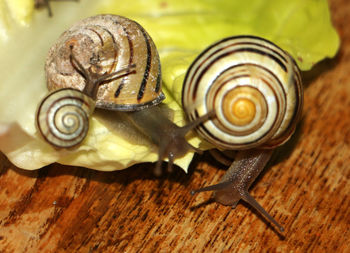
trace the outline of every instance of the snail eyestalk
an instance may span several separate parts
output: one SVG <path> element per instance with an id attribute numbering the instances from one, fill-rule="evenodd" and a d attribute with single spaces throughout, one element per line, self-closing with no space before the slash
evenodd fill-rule
<path id="1" fill-rule="evenodd" d="M 232 164 L 219 184 L 209 186 L 191 191 L 192 195 L 202 192 L 209 191 L 214 191 L 214 197 L 217 202 L 235 207 L 240 199 L 241 199 L 250 205 L 277 227 L 282 233 L 284 229 L 247 191 L 256 178 L 262 171 L 269 160 L 273 152 L 272 150 L 249 150 L 238 152 L 234 162 Z"/>
<path id="2" fill-rule="evenodd" d="M 81 76 L 86 80 L 86 84 L 82 92 L 95 100 L 97 95 L 98 89 L 101 84 L 112 81 L 130 74 L 135 73 L 136 64 L 131 64 L 130 66 L 126 67 L 114 72 L 110 73 L 104 73 L 102 74 L 93 72 L 91 66 L 86 69 L 82 65 L 77 59 L 73 53 L 73 46 L 70 46 L 71 53 L 70 54 L 70 60 L 72 65 Z"/>
<path id="3" fill-rule="evenodd" d="M 189 151 L 193 151 L 201 154 L 202 151 L 188 143 L 185 137 L 189 132 L 202 123 L 214 116 L 214 112 L 210 112 L 202 116 L 182 127 L 178 126 L 168 119 L 168 118 L 159 107 L 152 107 L 147 109 L 128 113 L 130 121 L 145 135 L 155 144 L 158 146 L 158 159 L 153 173 L 158 176 L 162 174 L 161 166 L 164 158 L 168 158 L 169 161 L 168 166 L 168 171 L 172 171 L 174 159 L 184 156 Z"/>

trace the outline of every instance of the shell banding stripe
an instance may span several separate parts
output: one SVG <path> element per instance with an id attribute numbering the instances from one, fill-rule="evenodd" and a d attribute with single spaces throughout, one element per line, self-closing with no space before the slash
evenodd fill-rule
<path id="1" fill-rule="evenodd" d="M 267 147 L 272 148 L 283 144 L 288 141 L 291 136 L 294 132 L 301 115 L 303 106 L 303 89 L 301 76 L 300 71 L 296 63 L 292 57 L 289 58 L 294 64 L 288 65 L 291 69 L 292 73 L 289 78 L 290 84 L 296 84 L 290 88 L 292 88 L 295 90 L 293 91 L 295 95 L 294 100 L 295 107 L 293 111 L 289 114 L 288 119 L 284 121 L 285 125 L 279 129 L 280 131 L 274 139 L 270 140 Z M 287 118 L 287 116 L 284 117 Z M 282 131 L 283 128 L 283 134 Z"/>
<path id="2" fill-rule="evenodd" d="M 140 100 L 143 98 L 145 90 L 148 80 L 152 63 L 152 52 L 149 38 L 147 34 L 143 28 L 137 23 L 136 23 L 142 34 L 144 38 L 144 40 L 147 50 L 147 57 L 145 65 L 145 68 L 142 81 L 141 82 L 140 87 L 137 93 L 137 99 Z M 133 43 L 129 33 L 127 29 L 123 26 L 122 25 L 123 30 L 127 36 L 130 54 L 129 63 L 129 65 L 131 65 L 133 61 L 134 50 L 133 49 Z M 122 90 L 124 86 L 125 78 L 127 77 L 124 77 L 118 87 L 115 93 L 115 97 L 117 98 Z M 158 93 L 160 89 L 160 80 L 157 80 L 155 91 L 156 92 Z M 119 24 L 116 21 L 115 24 Z"/>
<path id="3" fill-rule="evenodd" d="M 107 72 L 107 73 L 111 73 L 115 68 L 118 55 L 118 47 L 116 46 L 116 42 L 114 37 L 112 33 L 108 30 L 103 27 L 99 26 L 96 26 L 98 29 L 103 31 L 103 32 L 108 34 L 112 41 L 114 46 L 113 49 L 114 53 L 112 59 L 112 65 L 111 63 L 109 69 Z M 102 48 L 105 44 L 104 41 L 102 37 L 99 32 L 91 27 L 86 28 L 88 29 L 95 33 L 98 37 L 100 41 Z M 132 59 L 131 61 L 130 59 L 130 65 L 131 63 Z M 96 56 L 99 57 L 99 56 L 100 55 Z M 129 57 L 132 58 L 132 57 L 133 56 Z M 102 49 L 101 52 L 103 51 Z"/>
<path id="4" fill-rule="evenodd" d="M 83 20 L 75 24 L 62 35 L 57 42 L 50 50 L 46 63 L 46 74 L 49 91 L 70 87 L 79 90 L 84 90 L 85 81 L 81 74 L 76 71 L 69 62 L 70 49 L 73 45 L 73 54 L 86 70 L 91 67 L 94 72 L 103 73 L 112 73 L 128 67 L 128 66 L 135 65 L 132 71 L 100 85 L 97 94 L 96 107 L 107 109 L 126 111 L 139 110 L 160 103 L 165 97 L 161 90 L 161 84 L 160 61 L 156 48 L 152 40 L 145 30 L 137 23 L 127 18 L 115 15 L 98 15 Z"/>
<path id="5" fill-rule="evenodd" d="M 81 92 L 74 89 L 61 89 L 53 92 L 43 99 L 37 110 L 37 128 L 45 140 L 49 143 L 58 148 L 68 148 L 73 147 L 81 143 L 87 134 L 89 127 L 89 118 L 93 111 L 94 111 L 95 101 Z"/>
<path id="6" fill-rule="evenodd" d="M 300 114 L 302 103 L 302 88 L 299 70 L 294 61 L 286 52 L 267 40 L 252 36 L 238 36 L 225 39 L 211 46 L 200 54 L 190 67 L 185 78 L 182 97 L 183 106 L 190 120 L 192 120 L 213 110 L 216 112 L 216 118 L 201 125 L 198 130 L 201 135 L 218 147 L 225 149 L 243 149 L 257 147 L 270 147 L 278 145 L 287 140 L 294 130 L 296 121 Z"/>
<path id="7" fill-rule="evenodd" d="M 152 61 L 152 55 L 151 48 L 149 40 L 145 31 L 141 26 L 137 24 L 145 40 L 145 42 L 147 50 L 147 57 L 146 64 L 142 81 L 140 85 L 139 91 L 137 97 L 138 100 L 141 100 L 144 95 L 144 93 L 148 80 L 150 72 Z M 159 91 L 160 83 L 158 83 L 157 82 L 155 91 L 157 92 Z"/>
<path id="8" fill-rule="evenodd" d="M 128 32 L 128 28 L 127 30 L 123 25 L 122 28 L 127 37 L 129 51 L 130 55 L 129 60 L 129 65 L 131 65 L 133 61 L 134 54 L 133 45 L 130 35 Z M 113 97 L 118 98 L 125 84 L 126 78 L 125 76 L 121 81 L 116 90 Z M 119 23 L 117 21 L 113 22 L 117 25 L 119 25 Z"/>
<path id="9" fill-rule="evenodd" d="M 144 40 L 147 50 L 147 57 L 145 65 L 145 69 L 143 72 L 143 78 L 141 82 L 140 87 L 137 93 L 137 100 L 140 100 L 139 101 L 143 98 L 146 86 L 148 82 L 149 77 L 152 64 L 152 50 L 149 37 L 143 27 L 136 23 L 136 24 L 140 30 L 143 36 Z M 122 26 L 122 28 L 125 33 L 127 37 L 130 52 L 129 65 L 133 64 L 134 50 L 133 42 L 129 33 L 125 26 Z M 120 94 L 124 86 L 124 85 L 126 78 L 125 76 L 120 83 L 115 93 L 115 98 L 117 98 Z M 160 73 L 157 77 L 155 91 L 157 94 L 160 90 L 161 83 L 160 80 Z M 159 74 L 160 72 L 160 64 L 159 66 Z M 115 22 L 116 25 L 119 22 Z"/>

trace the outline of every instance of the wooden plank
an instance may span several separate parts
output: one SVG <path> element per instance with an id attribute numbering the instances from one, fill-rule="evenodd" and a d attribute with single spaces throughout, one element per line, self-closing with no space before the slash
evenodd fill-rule
<path id="1" fill-rule="evenodd" d="M 250 192 L 285 228 L 286 232 L 280 235 L 252 209 L 240 203 L 235 210 L 207 201 L 212 194 L 205 193 L 192 197 L 189 193 L 191 189 L 218 182 L 225 169 L 211 158 L 197 156 L 187 175 L 178 169 L 175 173 L 156 178 L 152 175 L 153 164 L 143 164 L 118 172 L 99 172 L 87 169 L 54 164 L 38 171 L 30 172 L 21 170 L 13 166 L 3 155 L 0 159 L 0 252 L 135 252 L 139 251 L 148 252 L 228 252 L 266 251 L 273 252 L 350 252 L 350 186 L 349 182 L 350 176 L 350 31 L 349 26 L 350 2 L 346 0 L 331 0 L 330 4 L 334 23 L 342 39 L 342 47 L 336 59 L 322 61 L 310 72 L 304 74 L 306 83 L 303 119 L 294 137 L 275 155 L 270 167 L 261 175 Z"/>

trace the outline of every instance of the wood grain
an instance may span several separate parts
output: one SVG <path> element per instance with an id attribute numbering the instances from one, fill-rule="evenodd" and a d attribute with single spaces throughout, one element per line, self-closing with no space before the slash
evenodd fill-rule
<path id="1" fill-rule="evenodd" d="M 191 189 L 218 182 L 225 168 L 207 156 L 195 158 L 188 175 L 179 170 L 156 179 L 152 174 L 153 164 L 143 164 L 118 172 L 99 172 L 83 168 L 71 167 L 54 164 L 38 171 L 30 172 L 17 169 L 2 154 L 0 165 L 0 252 L 192 252 L 350 252 L 350 164 L 350 28 L 350 2 L 346 0 L 330 0 L 333 22 L 341 37 L 342 45 L 339 53 L 335 59 L 323 61 L 310 72 L 304 73 L 305 85 L 305 104 L 302 121 L 294 137 L 274 155 L 274 159 L 252 187 L 251 194 L 285 227 L 286 233 L 280 234 L 257 213 L 246 205 L 240 203 L 235 210 L 209 201 L 211 193 L 203 193 L 193 198 L 189 193 Z"/>

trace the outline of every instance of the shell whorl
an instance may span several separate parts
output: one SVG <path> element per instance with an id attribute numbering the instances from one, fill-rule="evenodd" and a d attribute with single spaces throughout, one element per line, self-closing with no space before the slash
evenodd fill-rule
<path id="1" fill-rule="evenodd" d="M 97 96 L 96 107 L 108 109 L 128 111 L 139 110 L 159 103 L 165 98 L 161 90 L 161 81 L 160 60 L 155 46 L 152 40 L 145 30 L 137 23 L 127 18 L 115 15 L 99 15 L 87 18 L 75 24 L 61 35 L 57 41 L 51 48 L 47 57 L 45 67 L 48 90 L 50 91 L 68 87 L 80 90 L 84 90 L 85 80 L 82 76 L 72 65 L 70 59 L 72 53 L 85 69 L 89 69 L 98 74 L 106 74 L 115 72 L 135 64 L 135 69 L 133 72 L 104 83 L 99 86 Z"/>
<path id="2" fill-rule="evenodd" d="M 94 110 L 95 105 L 95 101 L 78 90 L 67 88 L 55 91 L 51 93 L 43 99 L 37 110 L 37 128 L 46 141 L 57 148 L 68 148 L 73 147 L 81 143 L 87 134 L 89 127 L 89 118 Z"/>
<path id="3" fill-rule="evenodd" d="M 272 148 L 285 142 L 293 132 L 302 107 L 303 95 L 300 72 L 295 62 L 290 55 L 274 44 L 262 38 L 251 36 L 237 36 L 224 39 L 214 44 L 202 52 L 191 65 L 185 77 L 182 96 L 182 101 L 184 109 L 191 121 L 211 111 L 215 111 L 215 118 L 198 127 L 199 134 L 219 148 L 226 149 L 245 149 L 257 147 Z"/>

